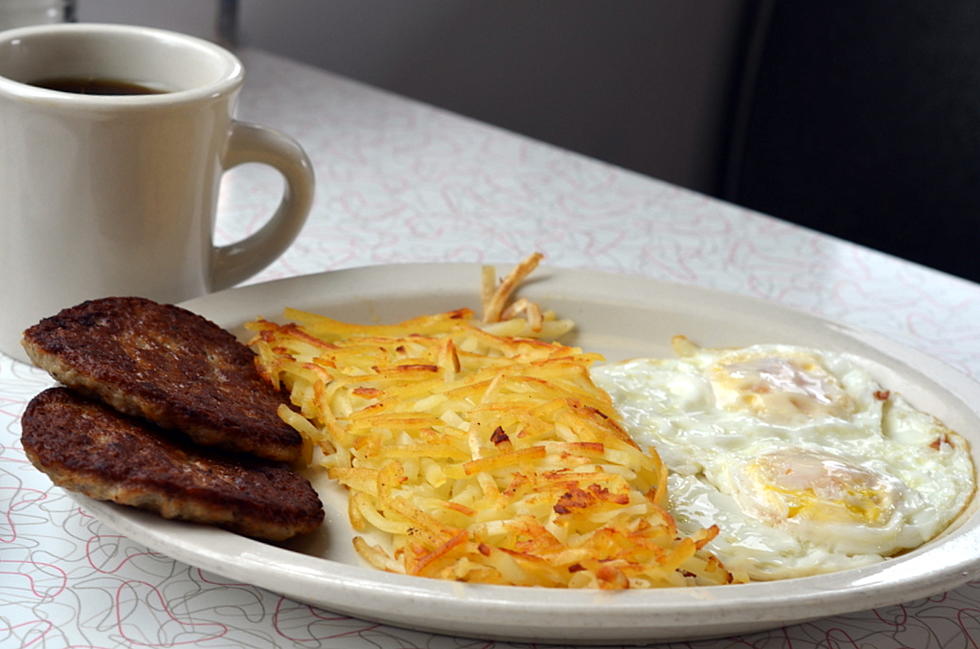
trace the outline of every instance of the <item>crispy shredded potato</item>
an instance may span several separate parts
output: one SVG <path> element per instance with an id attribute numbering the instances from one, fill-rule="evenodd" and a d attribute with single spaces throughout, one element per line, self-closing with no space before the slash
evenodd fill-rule
<path id="1" fill-rule="evenodd" d="M 507 303 L 518 286 L 538 265 L 543 257 L 541 253 L 535 252 L 521 262 L 505 277 L 495 285 L 495 270 L 493 266 L 484 266 L 482 270 L 482 289 L 481 293 L 483 310 L 483 322 L 492 323 L 513 317 L 518 310 L 526 311 L 531 306 L 527 300 L 523 300 L 519 308 L 515 302 L 509 313 L 505 313 Z"/>
<path id="2" fill-rule="evenodd" d="M 714 526 L 690 538 L 681 538 L 666 509 L 666 469 L 654 451 L 642 452 L 620 425 L 608 395 L 592 383 L 587 368 L 602 357 L 578 349 L 525 336 L 565 330 L 571 325 L 535 308 L 515 306 L 507 319 L 505 303 L 515 284 L 505 279 L 499 293 L 484 271 L 484 300 L 495 324 L 478 326 L 468 308 L 421 317 L 394 325 L 354 325 L 289 308 L 284 314 L 291 324 L 280 325 L 260 319 L 249 324 L 260 372 L 273 386 L 287 390 L 298 413 L 283 405 L 280 416 L 302 434 L 308 445 L 307 459 L 349 490 L 349 521 L 358 533 L 353 546 L 370 565 L 393 572 L 470 582 L 511 585 L 615 589 L 729 583 L 733 576 L 702 547 L 718 533 Z"/>

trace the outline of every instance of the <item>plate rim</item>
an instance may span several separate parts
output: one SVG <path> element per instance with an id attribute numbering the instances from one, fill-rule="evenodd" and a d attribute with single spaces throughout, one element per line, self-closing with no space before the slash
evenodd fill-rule
<path id="1" fill-rule="evenodd" d="M 465 584 L 394 574 L 303 554 L 215 528 L 189 525 L 72 493 L 73 498 L 103 522 L 129 538 L 186 563 L 227 577 L 244 580 L 295 599 L 357 617 L 399 626 L 463 636 L 507 640 L 581 644 L 661 640 L 686 640 L 766 628 L 913 600 L 954 588 L 980 574 L 980 525 L 976 493 L 957 528 L 915 550 L 878 564 L 810 577 L 744 584 L 618 592 L 549 589 L 547 598 L 540 597 L 541 588 Z M 883 336 L 755 296 L 625 274 L 542 265 L 526 288 L 532 291 L 557 276 L 574 283 L 586 276 L 698 294 L 719 302 L 747 303 L 821 326 L 904 364 L 911 363 L 941 376 L 935 383 L 959 400 L 980 420 L 980 413 L 963 398 L 972 395 L 980 402 L 980 384 L 947 363 Z M 369 281 L 374 276 L 397 272 L 400 279 L 435 272 L 454 286 L 477 293 L 480 262 L 380 264 L 313 273 L 240 286 L 179 303 L 195 313 L 226 302 L 238 303 L 280 288 L 296 290 L 310 284 Z M 196 543 L 210 538 L 224 541 L 239 563 L 223 561 L 218 554 Z M 317 586 L 342 590 L 345 599 L 310 597 L 306 589 Z M 949 550 L 955 558 L 935 571 L 933 559 L 939 548 Z M 393 615 L 390 606 L 410 601 L 418 613 Z M 451 269 L 475 271 L 463 283 Z M 298 587 L 284 589 L 278 580 L 291 578 Z M 555 615 L 572 624 L 556 631 Z M 472 614 L 477 603 L 482 617 L 474 628 Z M 611 596 L 618 599 L 613 607 L 596 605 Z M 279 561 L 278 569 L 261 556 L 270 554 Z M 443 619 L 434 619 L 424 614 L 438 608 Z M 957 391 L 948 390 L 944 381 L 954 381 Z M 711 621 L 702 619 L 710 605 Z M 380 605 L 383 615 L 372 614 Z"/>

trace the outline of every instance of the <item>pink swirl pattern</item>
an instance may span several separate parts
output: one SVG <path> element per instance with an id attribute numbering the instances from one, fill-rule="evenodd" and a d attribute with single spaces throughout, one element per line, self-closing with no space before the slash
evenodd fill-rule
<path id="1" fill-rule="evenodd" d="M 311 155 L 319 180 L 314 211 L 299 240 L 254 282 L 348 267 L 395 262 L 515 261 L 531 250 L 543 250 L 550 265 L 633 274 L 760 297 L 882 334 L 934 356 L 977 379 L 980 373 L 980 286 L 693 193 L 260 52 L 243 52 L 249 76 L 239 113 L 245 118 L 277 127 L 297 137 Z M 362 621 L 297 603 L 251 585 L 232 582 L 172 560 L 116 534 L 93 519 L 28 463 L 19 442 L 21 415 L 30 397 L 53 383 L 43 372 L 0 356 L 0 647 L 14 649 L 149 647 L 251 648 L 460 649 L 518 646 L 434 635 Z M 935 597 L 744 636 L 661 645 L 673 649 L 931 649 L 978 646 L 980 639 L 980 584 L 980 579 Z M 264 169 L 245 167 L 227 174 L 220 201 L 219 243 L 232 241 L 256 230 L 278 196 L 278 182 Z"/>

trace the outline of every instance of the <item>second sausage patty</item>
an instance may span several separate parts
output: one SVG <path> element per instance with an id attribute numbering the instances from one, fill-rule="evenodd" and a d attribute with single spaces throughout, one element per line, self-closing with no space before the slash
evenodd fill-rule
<path id="1" fill-rule="evenodd" d="M 208 453 L 182 442 L 179 437 L 62 388 L 51 388 L 37 395 L 29 404 L 22 419 L 22 444 L 30 461 L 58 485 L 94 498 L 150 510 L 167 517 L 218 525 L 243 534 L 272 541 L 312 531 L 321 524 L 324 514 L 319 498 L 308 481 L 284 466 L 241 457 L 227 458 Z"/>

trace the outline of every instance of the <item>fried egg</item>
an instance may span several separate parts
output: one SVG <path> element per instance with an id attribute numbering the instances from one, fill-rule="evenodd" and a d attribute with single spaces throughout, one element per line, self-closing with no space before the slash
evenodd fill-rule
<path id="1" fill-rule="evenodd" d="M 592 368 L 593 381 L 610 394 L 628 431 L 641 446 L 655 448 L 671 471 L 668 484 L 670 510 L 684 534 L 715 524 L 721 529 L 709 547 L 730 570 L 756 581 L 812 575 L 870 564 L 916 547 L 936 536 L 961 512 L 974 493 L 974 470 L 967 442 L 930 415 L 916 410 L 901 396 L 882 387 L 854 356 L 788 345 L 759 345 L 736 349 L 703 349 L 679 336 L 674 342 L 677 359 L 639 359 Z"/>

